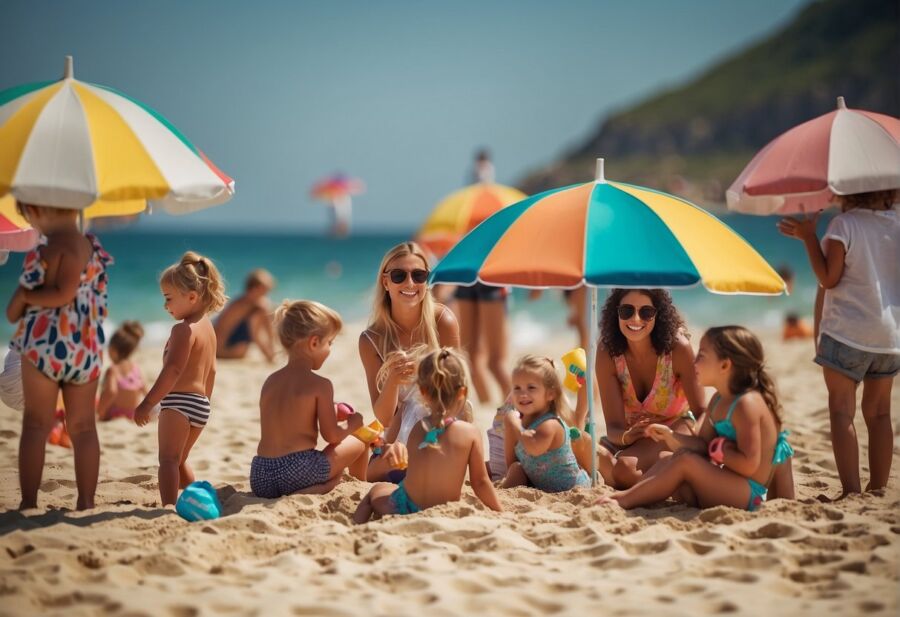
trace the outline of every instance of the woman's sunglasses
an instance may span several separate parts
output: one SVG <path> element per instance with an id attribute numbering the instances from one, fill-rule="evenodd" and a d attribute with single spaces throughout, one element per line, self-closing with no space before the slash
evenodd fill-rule
<path id="1" fill-rule="evenodd" d="M 618 317 L 622 320 L 628 320 L 632 318 L 637 310 L 638 317 L 643 321 L 647 322 L 655 318 L 657 311 L 655 307 L 648 305 L 641 306 L 639 309 L 630 304 L 622 304 L 617 307 Z"/>
<path id="2" fill-rule="evenodd" d="M 415 284 L 422 284 L 426 282 L 428 278 L 429 272 L 423 269 L 415 269 L 410 271 L 402 269 L 396 268 L 384 272 L 389 275 L 390 280 L 395 284 L 401 284 L 405 282 L 408 276 L 410 276 Z"/>

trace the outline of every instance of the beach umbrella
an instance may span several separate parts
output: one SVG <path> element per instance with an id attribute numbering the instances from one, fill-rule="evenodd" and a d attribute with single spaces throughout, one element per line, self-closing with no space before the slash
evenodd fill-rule
<path id="1" fill-rule="evenodd" d="M 479 283 L 537 288 L 575 288 L 585 285 L 593 288 L 587 298 L 590 305 L 591 348 L 588 359 L 587 392 L 593 392 L 596 353 L 597 295 L 598 287 L 653 288 L 685 288 L 701 285 L 713 293 L 777 295 L 785 291 L 785 282 L 750 244 L 709 212 L 683 199 L 651 189 L 604 180 L 602 159 L 598 159 L 595 181 L 549 190 L 499 210 L 458 242 L 430 274 L 429 284 L 470 284 Z M 595 426 L 593 396 L 588 397 L 591 426 Z M 596 459 L 596 431 L 592 431 L 592 448 Z M 592 469 L 592 478 L 596 483 L 596 468 Z"/>
<path id="2" fill-rule="evenodd" d="M 437 257 L 441 257 L 466 234 L 499 209 L 526 198 L 525 194 L 515 188 L 493 183 L 477 183 L 454 192 L 438 203 L 418 232 L 416 241 Z"/>
<path id="3" fill-rule="evenodd" d="M 14 211 L 9 213 L 0 208 L 0 251 L 25 251 L 29 250 L 36 245 L 38 238 L 38 233 L 28 225 L 28 223 Z"/>
<path id="4" fill-rule="evenodd" d="M 365 183 L 361 180 L 338 173 L 319 180 L 312 187 L 309 194 L 314 198 L 323 201 L 331 203 L 338 200 L 361 194 L 365 192 Z"/>
<path id="5" fill-rule="evenodd" d="M 726 192 L 728 207 L 739 212 L 761 215 L 811 212 L 825 208 L 839 195 L 900 188 L 900 120 L 890 116 L 846 107 L 843 97 L 837 97 L 837 109 L 793 128 L 773 140 L 756 155 Z"/>
<path id="6" fill-rule="evenodd" d="M 234 193 L 234 181 L 219 170 L 165 118 L 147 106 L 111 88 L 74 79 L 72 58 L 67 56 L 63 80 L 27 84 L 0 92 L 0 197 L 10 194 L 20 202 L 82 210 L 89 216 L 109 216 L 135 214 L 150 205 L 178 215 L 228 201 Z"/>

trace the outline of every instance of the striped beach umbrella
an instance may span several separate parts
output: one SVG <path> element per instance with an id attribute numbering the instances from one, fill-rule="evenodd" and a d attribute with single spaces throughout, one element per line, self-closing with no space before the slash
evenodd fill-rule
<path id="1" fill-rule="evenodd" d="M 112 88 L 74 80 L 71 57 L 67 57 L 63 80 L 27 84 L 0 92 L 0 197 L 10 194 L 19 201 L 32 204 L 90 211 L 88 216 L 111 216 L 136 213 L 151 205 L 176 215 L 227 202 L 234 193 L 234 181 L 219 170 L 165 118 L 147 106 Z"/>
<path id="2" fill-rule="evenodd" d="M 778 295 L 786 290 L 785 282 L 750 244 L 709 212 L 683 199 L 651 189 L 604 180 L 602 159 L 598 159 L 596 181 L 546 191 L 499 210 L 460 241 L 430 273 L 429 283 L 470 285 L 476 282 L 536 288 L 576 288 L 585 285 L 593 288 L 587 299 L 590 304 L 591 349 L 588 357 L 587 388 L 592 393 L 596 355 L 597 287 L 652 288 L 683 288 L 701 285 L 713 293 Z M 588 397 L 590 423 L 595 426 L 593 397 Z M 591 436 L 596 460 L 596 434 Z M 591 475 L 596 483 L 596 468 Z"/>
<path id="3" fill-rule="evenodd" d="M 29 250 L 36 245 L 38 238 L 38 233 L 28 225 L 26 221 L 19 216 L 14 211 L 10 214 L 0 210 L 0 251 L 16 251 L 23 252 Z"/>
<path id="4" fill-rule="evenodd" d="M 837 109 L 795 127 L 773 140 L 756 155 L 726 192 L 728 207 L 739 212 L 761 215 L 811 212 L 826 208 L 839 195 L 900 188 L 900 120 L 894 117 L 846 107 L 843 97 L 838 97 Z"/>
<path id="5" fill-rule="evenodd" d="M 493 183 L 477 183 L 454 192 L 438 203 L 418 232 L 416 241 L 437 257 L 441 257 L 465 235 L 498 210 L 528 197 L 516 188 Z"/>
<path id="6" fill-rule="evenodd" d="M 338 173 L 320 180 L 315 183 L 310 190 L 310 195 L 316 199 L 327 202 L 333 202 L 361 194 L 365 192 L 365 183 L 361 180 Z"/>

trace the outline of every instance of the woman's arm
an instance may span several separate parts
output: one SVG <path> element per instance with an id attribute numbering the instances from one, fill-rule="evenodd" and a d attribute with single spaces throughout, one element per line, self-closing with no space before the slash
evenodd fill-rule
<path id="1" fill-rule="evenodd" d="M 602 348 L 598 348 L 596 359 L 596 374 L 608 439 L 616 445 L 629 445 L 641 437 L 634 433 L 626 436 L 626 421 L 621 386 L 617 376 L 614 362 L 610 355 Z"/>
<path id="2" fill-rule="evenodd" d="M 454 313 L 447 307 L 443 305 L 438 305 L 436 309 L 438 313 L 437 318 L 437 323 L 439 340 L 441 347 L 451 347 L 455 349 L 460 349 L 460 333 L 458 321 Z"/>
<path id="3" fill-rule="evenodd" d="M 365 370 L 370 397 L 375 417 L 386 426 L 390 426 L 396 412 L 398 403 L 400 383 L 393 373 L 388 377 L 380 393 L 377 387 L 377 375 L 383 363 L 376 351 L 373 343 L 362 333 L 359 339 L 359 355 Z"/>

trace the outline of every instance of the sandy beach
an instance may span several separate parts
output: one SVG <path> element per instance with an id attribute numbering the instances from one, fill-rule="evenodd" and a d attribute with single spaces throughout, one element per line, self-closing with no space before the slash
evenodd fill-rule
<path id="1" fill-rule="evenodd" d="M 702 511 L 671 504 L 628 512 L 590 505 L 606 488 L 550 495 L 523 488 L 500 492 L 506 513 L 490 513 L 467 488 L 463 500 L 411 516 L 387 518 L 354 528 L 349 518 L 368 485 L 350 479 L 326 496 L 297 496 L 268 501 L 251 496 L 247 472 L 258 441 L 258 392 L 270 368 L 257 355 L 245 361 L 220 362 L 211 420 L 190 456 L 197 476 L 217 486 L 226 514 L 216 521 L 189 523 L 157 504 L 155 424 L 142 429 L 123 420 L 98 425 L 103 450 L 96 510 L 73 513 L 75 494 L 72 452 L 49 445 L 38 510 L 20 514 L 16 460 L 21 414 L 0 406 L 0 615 L 34 615 L 374 615 L 696 615 L 726 613 L 741 615 L 896 615 L 900 601 L 900 462 L 895 461 L 889 490 L 831 502 L 840 490 L 830 445 L 825 389 L 809 342 L 786 344 L 764 335 L 768 359 L 779 386 L 796 455 L 794 469 L 798 501 L 772 500 L 755 514 L 724 507 Z M 356 353 L 356 335 L 363 325 L 353 324 L 339 337 L 322 373 L 333 380 L 337 397 L 355 404 L 371 420 L 363 371 Z M 143 348 L 137 358 L 149 380 L 156 376 L 161 356 L 160 348 Z M 571 346 L 568 336 L 527 349 L 557 357 Z M 867 479 L 865 423 L 858 414 L 863 479 Z M 900 432 L 900 389 L 894 388 L 894 444 Z M 494 410 L 482 406 L 476 415 L 482 429 L 487 429 Z"/>

